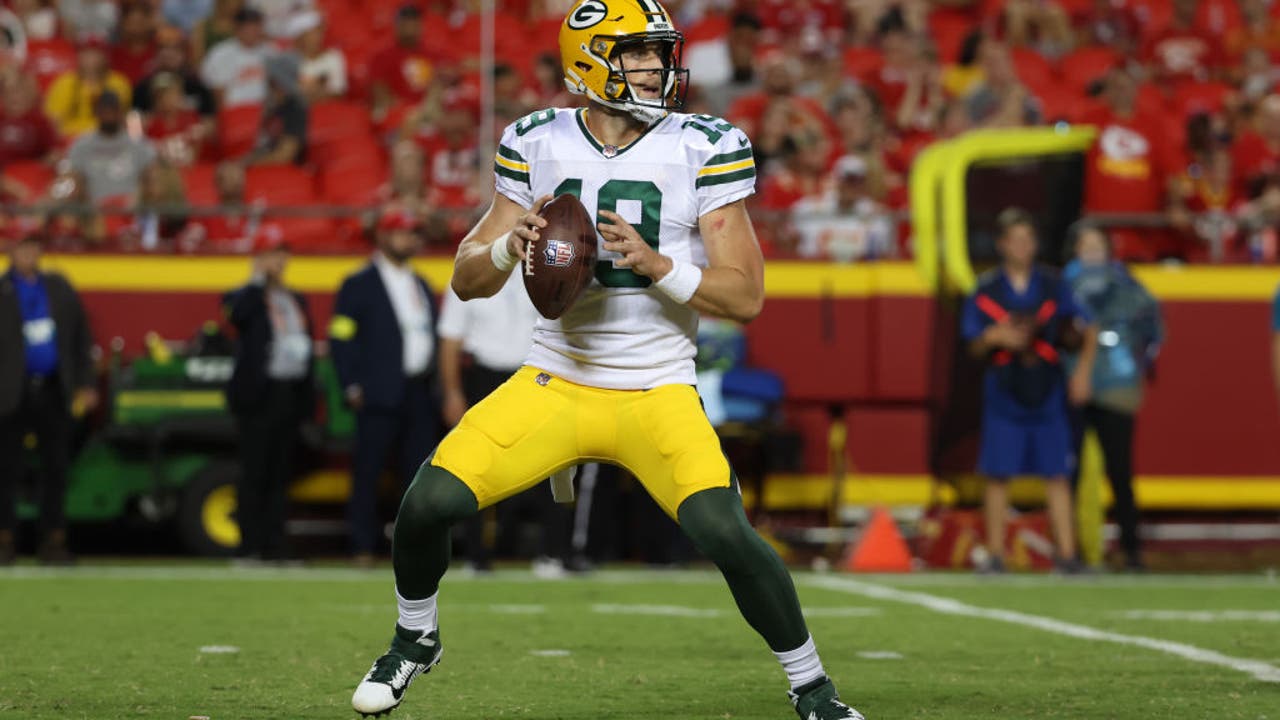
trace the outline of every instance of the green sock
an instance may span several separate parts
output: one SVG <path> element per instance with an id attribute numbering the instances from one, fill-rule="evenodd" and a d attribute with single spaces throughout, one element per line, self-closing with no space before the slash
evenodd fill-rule
<path id="1" fill-rule="evenodd" d="M 775 551 L 754 530 L 747 521 L 739 494 L 732 488 L 715 488 L 698 492 L 684 501 L 678 509 L 678 522 L 698 549 L 720 569 L 745 620 L 762 636 L 773 651 L 782 652 L 798 648 L 808 641 L 809 635 L 790 574 Z"/>
<path id="2" fill-rule="evenodd" d="M 393 560 L 397 593 L 407 599 L 425 599 L 435 594 L 451 559 L 451 529 L 454 524 L 479 512 L 475 494 L 456 476 L 427 462 L 418 471 L 403 499 L 397 517 L 393 541 Z"/>

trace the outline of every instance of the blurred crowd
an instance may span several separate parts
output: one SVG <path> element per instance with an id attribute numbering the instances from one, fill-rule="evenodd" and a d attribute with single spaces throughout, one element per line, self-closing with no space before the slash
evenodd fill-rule
<path id="1" fill-rule="evenodd" d="M 668 0 L 665 5 L 687 37 L 683 63 L 692 70 L 688 110 L 725 117 L 751 135 L 761 171 L 755 207 L 766 255 L 851 260 L 910 255 L 910 227 L 904 222 L 909 168 L 923 146 L 968 130 L 1066 122 L 1096 124 L 1100 135 L 1085 161 L 1084 208 L 1109 222 L 1118 259 L 1267 262 L 1275 259 L 1280 208 L 1280 110 L 1275 61 L 1280 55 L 1280 3 L 1263 0 Z M 6 0 L 0 11 L 0 189 L 9 203 L 37 203 L 42 212 L 6 214 L 0 234 L 13 238 L 42 225 L 54 242 L 73 249 L 240 252 L 252 249 L 274 207 L 311 206 L 324 212 L 274 213 L 273 222 L 301 249 L 317 252 L 366 249 L 370 226 L 356 211 L 381 205 L 414 212 L 428 227 L 428 244 L 447 250 L 470 224 L 492 181 L 488 158 L 481 158 L 480 0 Z M 495 0 L 495 129 L 537 108 L 575 104 L 563 87 L 557 52 L 557 30 L 571 0 Z"/>

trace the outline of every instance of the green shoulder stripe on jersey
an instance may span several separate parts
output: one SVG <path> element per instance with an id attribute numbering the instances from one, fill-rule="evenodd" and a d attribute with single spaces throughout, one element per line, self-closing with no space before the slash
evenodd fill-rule
<path id="1" fill-rule="evenodd" d="M 708 167 L 716 165 L 725 164 L 747 159 L 753 157 L 753 153 L 751 147 L 735 151 L 716 155 L 708 159 L 703 167 Z"/>
<path id="2" fill-rule="evenodd" d="M 513 161 L 520 163 L 525 163 L 526 161 L 520 153 L 504 145 L 499 144 L 497 152 L 501 156 Z"/>
<path id="3" fill-rule="evenodd" d="M 530 177 L 527 172 L 522 172 L 509 169 L 495 162 L 494 169 L 496 174 L 531 186 Z"/>
<path id="4" fill-rule="evenodd" d="M 754 179 L 756 174 L 753 166 L 749 168 L 723 174 L 699 176 L 695 182 L 695 187 L 701 188 L 702 187 L 735 182 L 743 180 Z"/>

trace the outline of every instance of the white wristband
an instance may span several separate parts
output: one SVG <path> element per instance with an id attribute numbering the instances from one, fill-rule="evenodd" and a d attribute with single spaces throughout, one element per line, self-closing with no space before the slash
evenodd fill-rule
<path id="1" fill-rule="evenodd" d="M 702 269 L 688 262 L 673 260 L 673 269 L 661 279 L 655 283 L 655 287 L 679 303 L 685 304 L 694 296 L 702 280 Z"/>
<path id="2" fill-rule="evenodd" d="M 516 267 L 519 262 L 519 257 L 511 254 L 508 247 L 511 233 L 510 231 L 494 241 L 491 245 L 490 257 L 493 264 L 497 269 L 503 272 L 509 272 Z"/>

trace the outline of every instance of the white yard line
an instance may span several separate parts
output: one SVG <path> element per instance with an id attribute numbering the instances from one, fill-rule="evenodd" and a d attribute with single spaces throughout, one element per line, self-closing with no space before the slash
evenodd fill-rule
<path id="1" fill-rule="evenodd" d="M 1226 622 L 1260 622 L 1273 623 L 1280 622 L 1280 611 L 1238 610 L 1189 610 L 1134 609 L 1122 611 L 1115 611 L 1109 614 L 1131 620 L 1182 621 L 1203 623 Z"/>
<path id="2" fill-rule="evenodd" d="M 897 652 L 891 651 L 860 651 L 856 653 L 858 657 L 865 659 L 876 660 L 898 660 L 903 659 L 903 655 Z"/>
<path id="3" fill-rule="evenodd" d="M 545 613 L 547 609 L 545 605 L 533 604 L 494 604 L 488 606 L 488 610 L 493 613 L 499 614 L 518 615 L 528 615 L 541 614 Z"/>
<path id="4" fill-rule="evenodd" d="M 883 613 L 882 609 L 871 607 L 810 607 L 806 606 L 802 608 L 804 616 L 814 618 L 841 618 L 874 616 Z"/>
<path id="5" fill-rule="evenodd" d="M 240 652 L 240 648 L 236 646 L 224 645 L 207 645 L 199 648 L 199 652 L 203 654 L 235 654 Z"/>
<path id="6" fill-rule="evenodd" d="M 681 617 L 692 618 L 713 618 L 725 615 L 722 611 L 715 609 L 708 609 L 669 605 L 619 604 L 593 604 L 590 609 L 597 614 L 639 616 Z"/>
<path id="7" fill-rule="evenodd" d="M 815 576 L 806 579 L 807 585 L 842 593 L 880 600 L 919 606 L 941 614 L 988 619 L 1032 628 L 1052 633 L 1089 641 L 1104 642 L 1140 647 L 1176 656 L 1198 663 L 1218 666 L 1245 673 L 1263 682 L 1280 683 L 1280 667 L 1262 661 L 1232 657 L 1210 650 L 1182 643 L 1135 635 L 1113 633 L 1086 626 L 1022 612 L 970 605 L 957 600 L 919 592 L 903 590 L 844 577 L 826 576 Z"/>

